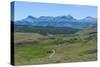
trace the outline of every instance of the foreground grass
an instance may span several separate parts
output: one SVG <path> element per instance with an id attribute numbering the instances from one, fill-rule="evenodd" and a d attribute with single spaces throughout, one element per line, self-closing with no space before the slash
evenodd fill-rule
<path id="1" fill-rule="evenodd" d="M 97 47 L 96 43 L 97 44 L 96 40 L 94 36 L 91 39 L 89 36 L 81 35 L 82 38 L 84 38 L 84 40 L 79 38 L 79 37 L 74 36 L 60 35 L 42 35 L 35 33 L 17 33 L 19 32 L 15 33 L 15 65 L 22 65 L 37 64 L 41 64 L 58 63 L 72 62 L 89 61 L 93 61 L 97 60 Z M 51 57 L 48 57 L 53 53 L 52 50 L 55 50 L 55 54 Z"/>

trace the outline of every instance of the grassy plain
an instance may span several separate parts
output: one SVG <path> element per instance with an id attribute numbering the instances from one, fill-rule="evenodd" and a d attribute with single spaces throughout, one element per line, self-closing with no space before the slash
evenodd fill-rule
<path id="1" fill-rule="evenodd" d="M 81 31 L 73 35 L 61 34 L 53 34 L 55 35 L 51 34 L 43 35 L 38 33 L 34 33 L 30 32 L 32 33 L 15 32 L 14 35 L 15 54 L 15 65 L 23 65 L 38 64 L 42 64 L 59 63 L 74 62 L 93 61 L 97 60 L 97 39 L 96 35 L 97 37 L 96 29 L 86 29 L 88 30 Z"/>

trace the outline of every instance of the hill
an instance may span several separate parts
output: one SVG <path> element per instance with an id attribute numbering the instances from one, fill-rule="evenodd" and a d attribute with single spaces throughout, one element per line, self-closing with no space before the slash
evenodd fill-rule
<path id="1" fill-rule="evenodd" d="M 19 32 L 31 32 L 43 34 L 73 34 L 80 30 L 81 29 L 77 29 L 69 27 L 58 27 L 44 26 L 38 26 L 24 25 L 15 25 L 15 27 L 14 31 Z"/>
<path id="2" fill-rule="evenodd" d="M 43 35 L 38 33 L 26 32 L 22 33 L 24 32 L 15 32 L 14 35 L 15 53 L 15 65 L 36 64 L 41 64 L 56 63 L 60 63 L 71 62 L 92 61 L 96 61 L 97 59 L 97 29 L 95 28 L 87 28 L 89 29 L 85 29 L 80 31 L 75 34 L 70 35 L 66 34 L 55 34 L 57 35 L 51 34 Z"/>

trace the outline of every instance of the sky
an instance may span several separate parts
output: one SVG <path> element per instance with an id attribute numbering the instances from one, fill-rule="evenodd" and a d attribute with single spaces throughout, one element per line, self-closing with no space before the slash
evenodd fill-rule
<path id="1" fill-rule="evenodd" d="M 43 3 L 29 2 L 22 2 L 16 1 L 18 2 L 14 2 L 14 20 L 20 20 L 26 18 L 28 16 L 40 17 L 41 16 L 55 16 L 53 17 L 58 16 L 66 16 L 70 14 L 72 16 L 77 19 L 81 19 L 86 17 L 89 16 L 96 18 L 97 16 L 97 7 L 96 6 L 92 6 L 80 5 L 64 4 L 57 4 Z"/>

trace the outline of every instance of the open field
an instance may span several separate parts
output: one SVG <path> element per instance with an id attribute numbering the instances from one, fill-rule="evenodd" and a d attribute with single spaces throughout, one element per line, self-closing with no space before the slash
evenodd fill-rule
<path id="1" fill-rule="evenodd" d="M 11 2 L 11 22 L 10 26 L 11 30 L 11 64 L 16 66 L 23 65 L 29 65 L 46 64 L 65 63 L 77 62 L 96 61 L 97 59 L 97 29 L 98 23 L 97 10 L 97 6 L 76 5 L 72 4 L 61 4 L 47 3 L 29 2 L 25 2 L 13 1 L 15 2 Z"/>
<path id="2" fill-rule="evenodd" d="M 82 31 L 75 34 L 74 35 L 56 34 L 52 35 L 54 34 L 43 35 L 38 33 L 31 33 L 33 32 L 29 33 L 15 32 L 14 35 L 15 51 L 15 65 L 19 65 L 40 64 L 57 63 L 75 62 L 88 61 L 93 61 L 97 60 L 97 45 L 96 30 L 94 29 L 95 30 L 91 29 L 93 30 L 84 31 L 84 34 Z"/>

